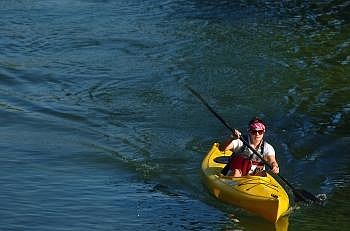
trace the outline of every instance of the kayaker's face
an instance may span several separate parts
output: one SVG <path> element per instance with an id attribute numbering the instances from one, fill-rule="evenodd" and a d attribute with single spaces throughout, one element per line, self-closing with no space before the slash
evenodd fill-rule
<path id="1" fill-rule="evenodd" d="M 259 141 L 263 138 L 264 134 L 265 131 L 263 130 L 250 130 L 249 132 L 251 136 L 252 139 L 255 140 Z"/>

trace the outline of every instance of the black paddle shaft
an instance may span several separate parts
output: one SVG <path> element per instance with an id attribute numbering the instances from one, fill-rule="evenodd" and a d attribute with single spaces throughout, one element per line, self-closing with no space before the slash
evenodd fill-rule
<path id="1" fill-rule="evenodd" d="M 287 184 L 293 192 L 297 200 L 298 201 L 311 202 L 309 201 L 320 202 L 320 200 L 312 194 L 304 190 L 300 189 L 296 189 L 283 177 L 279 174 L 276 174 L 279 178 Z M 221 121 L 221 123 L 233 133 L 235 133 L 235 129 L 233 129 L 216 111 L 201 97 L 202 96 L 189 86 L 187 84 L 186 88 L 187 87 L 191 93 L 199 99 L 215 117 Z M 271 169 L 271 166 L 265 160 L 262 155 L 257 152 L 251 145 L 241 137 L 238 138 L 256 155 L 261 159 L 263 163 Z"/>

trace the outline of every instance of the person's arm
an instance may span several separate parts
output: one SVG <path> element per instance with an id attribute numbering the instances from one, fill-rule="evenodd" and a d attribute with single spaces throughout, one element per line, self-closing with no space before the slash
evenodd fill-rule
<path id="1" fill-rule="evenodd" d="M 267 161 L 269 164 L 271 168 L 271 171 L 276 174 L 280 173 L 279 172 L 279 166 L 276 160 L 275 155 L 267 155 Z"/>
<path id="2" fill-rule="evenodd" d="M 237 130 L 235 129 L 233 134 L 230 135 L 229 139 L 227 139 L 224 143 L 219 145 L 219 150 L 222 151 L 228 150 L 233 148 L 232 141 L 238 139 L 241 135 L 241 133 Z"/>

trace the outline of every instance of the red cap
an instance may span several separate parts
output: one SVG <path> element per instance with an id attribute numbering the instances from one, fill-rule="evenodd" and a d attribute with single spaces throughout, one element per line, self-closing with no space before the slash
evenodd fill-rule
<path id="1" fill-rule="evenodd" d="M 259 122 L 256 122 L 249 125 L 249 130 L 255 131 L 257 130 L 261 130 L 265 131 L 265 125 Z"/>

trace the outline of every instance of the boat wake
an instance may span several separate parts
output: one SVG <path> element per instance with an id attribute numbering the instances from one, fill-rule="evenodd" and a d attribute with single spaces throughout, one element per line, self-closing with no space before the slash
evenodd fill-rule
<path id="1" fill-rule="evenodd" d="M 318 198 L 318 199 L 322 205 L 323 204 L 324 204 L 327 199 L 327 195 L 325 194 L 318 194 L 317 193 L 316 198 Z"/>

